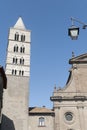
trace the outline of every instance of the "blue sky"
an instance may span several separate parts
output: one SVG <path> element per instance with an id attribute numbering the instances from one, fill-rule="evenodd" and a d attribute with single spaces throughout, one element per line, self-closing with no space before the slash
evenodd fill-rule
<path id="1" fill-rule="evenodd" d="M 71 25 L 71 23 L 70 19 L 72 16 L 76 18 L 77 18 L 83 22 L 87 23 L 87 0 L 14 0 L 16 1 L 11 0 L 5 1 L 6 0 L 1 0 L 0 7 L 0 64 L 4 66 L 5 66 L 6 54 L 6 49 L 8 41 L 8 32 L 10 27 L 13 27 L 17 20 L 19 16 L 21 16 L 25 24 L 26 28 L 32 30 L 31 53 L 31 69 L 30 76 L 31 74 L 30 81 L 30 96 L 29 98 L 30 102 L 30 106 L 41 106 L 45 105 L 47 107 L 52 108 L 53 104 L 50 100 L 50 96 L 52 96 L 52 95 L 55 83 L 57 87 L 64 87 L 68 78 L 69 72 L 68 72 L 71 66 L 67 63 L 72 56 L 72 52 L 73 50 L 76 56 L 87 52 L 87 30 L 82 30 L 81 25 L 75 22 L 75 26 L 80 26 L 80 35 L 78 39 L 79 40 L 73 41 L 68 36 L 68 29 Z"/>

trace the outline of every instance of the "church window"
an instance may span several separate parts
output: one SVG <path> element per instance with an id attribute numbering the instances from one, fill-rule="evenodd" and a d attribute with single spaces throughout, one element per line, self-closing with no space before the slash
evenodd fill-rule
<path id="1" fill-rule="evenodd" d="M 17 74 L 17 70 L 12 69 L 12 75 L 16 75 Z"/>
<path id="2" fill-rule="evenodd" d="M 15 35 L 15 39 L 14 37 L 15 41 L 19 41 L 19 34 L 17 32 Z"/>
<path id="3" fill-rule="evenodd" d="M 24 75 L 24 71 L 22 71 L 22 77 Z"/>
<path id="4" fill-rule="evenodd" d="M 14 69 L 12 69 L 12 75 L 14 75 Z"/>
<path id="5" fill-rule="evenodd" d="M 15 58 L 13 58 L 13 63 L 15 63 Z"/>
<path id="6" fill-rule="evenodd" d="M 18 52 L 18 46 L 16 44 L 14 47 L 14 52 Z"/>
<path id="7" fill-rule="evenodd" d="M 16 65 L 18 60 L 16 57 L 15 61 L 16 59 Z"/>
<path id="8" fill-rule="evenodd" d="M 24 59 L 22 59 L 22 63 L 24 66 Z"/>
<path id="9" fill-rule="evenodd" d="M 23 49 L 23 54 L 25 51 L 25 47 L 21 48 Z"/>
<path id="10" fill-rule="evenodd" d="M 15 70 L 15 76 L 17 74 L 17 70 Z"/>
<path id="11" fill-rule="evenodd" d="M 25 75 L 24 74 L 24 71 L 21 71 L 20 69 L 19 74 L 21 76 Z"/>
<path id="12" fill-rule="evenodd" d="M 44 117 L 40 117 L 39 120 L 39 126 L 45 126 L 45 121 Z"/>
<path id="13" fill-rule="evenodd" d="M 19 75 L 21 75 L 21 69 L 19 72 Z"/>
<path id="14" fill-rule="evenodd" d="M 72 121 L 73 117 L 73 114 L 70 112 L 66 112 L 65 115 L 65 119 L 68 121 Z"/>
<path id="15" fill-rule="evenodd" d="M 21 35 L 21 41 L 24 42 L 25 40 L 25 35 Z"/>
<path id="16" fill-rule="evenodd" d="M 23 45 L 21 48 L 20 46 L 20 51 L 21 53 L 25 53 L 25 47 Z"/>
<path id="17" fill-rule="evenodd" d="M 22 64 L 22 59 L 20 59 L 20 64 Z"/>
<path id="18" fill-rule="evenodd" d="M 20 51 L 22 54 L 22 48 L 21 46 Z"/>
<path id="19" fill-rule="evenodd" d="M 16 64 L 17 64 L 18 60 L 15 56 L 13 59 L 13 63 Z"/>
<path id="20" fill-rule="evenodd" d="M 24 65 L 24 61 L 23 56 L 20 60 L 20 64 L 23 65 Z"/>

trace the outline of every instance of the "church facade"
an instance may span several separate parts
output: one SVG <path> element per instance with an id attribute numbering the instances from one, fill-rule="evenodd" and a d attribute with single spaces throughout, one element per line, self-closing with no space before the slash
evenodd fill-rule
<path id="1" fill-rule="evenodd" d="M 44 106 L 40 108 L 41 107 L 30 107 L 30 105 L 28 110 L 28 98 L 29 90 L 30 70 L 30 55 L 31 35 L 31 31 L 26 29 L 25 26 L 21 17 L 20 16 L 14 27 L 10 28 L 8 40 L 7 54 L 6 65 L 6 70 L 5 70 L 7 78 L 7 90 L 4 90 L 3 100 L 4 100 L 3 104 L 2 119 L 1 130 L 34 130 L 32 129 L 39 130 L 86 130 L 87 128 L 87 76 L 87 54 L 83 54 L 79 56 L 75 57 L 74 56 L 69 60 L 69 64 L 71 64 L 71 67 L 69 71 L 69 76 L 66 84 L 64 88 L 58 88 L 54 87 L 54 91 L 52 97 L 51 95 L 50 99 L 53 103 L 53 108 L 49 109 Z"/>

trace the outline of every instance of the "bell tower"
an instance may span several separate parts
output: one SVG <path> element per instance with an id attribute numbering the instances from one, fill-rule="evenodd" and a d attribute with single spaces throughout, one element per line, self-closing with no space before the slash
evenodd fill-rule
<path id="1" fill-rule="evenodd" d="M 26 29 L 22 19 L 20 16 L 19 18 L 14 26 L 15 27 L 10 28 L 9 32 L 8 41 L 7 54 L 6 63 L 6 67 L 7 85 L 7 89 L 8 90 L 4 91 L 3 101 L 4 99 L 3 105 L 3 109 L 2 126 L 2 130 L 28 130 L 28 97 L 29 89 L 30 71 L 30 53 L 31 35 L 31 31 L 30 31 Z"/>

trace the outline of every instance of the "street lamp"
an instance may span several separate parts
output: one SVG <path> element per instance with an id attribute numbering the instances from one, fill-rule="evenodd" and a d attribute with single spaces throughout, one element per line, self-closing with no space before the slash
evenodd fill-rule
<path id="1" fill-rule="evenodd" d="M 72 40 L 76 40 L 78 38 L 79 32 L 79 28 L 73 25 L 68 29 L 68 34 L 71 38 Z"/>
<path id="2" fill-rule="evenodd" d="M 77 27 L 74 25 L 74 21 L 78 22 L 78 23 L 82 24 L 82 28 L 85 29 L 86 29 L 87 25 L 87 24 L 86 24 L 82 22 L 77 19 L 73 18 L 71 18 L 72 24 L 72 25 L 68 30 L 68 34 L 71 38 L 72 40 L 76 40 L 78 38 L 79 32 L 79 27 Z"/>

